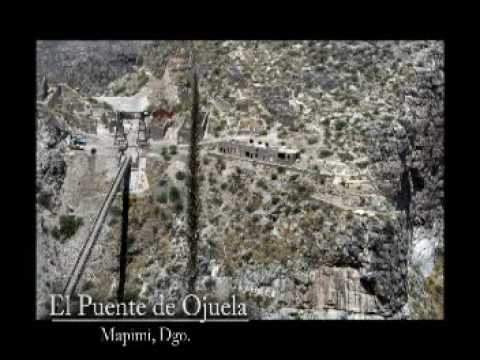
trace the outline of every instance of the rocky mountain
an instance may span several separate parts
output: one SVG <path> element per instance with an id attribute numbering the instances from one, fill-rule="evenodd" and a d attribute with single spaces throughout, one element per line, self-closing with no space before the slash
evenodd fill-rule
<path id="1" fill-rule="evenodd" d="M 151 189 L 150 195 L 132 201 L 126 290 L 129 296 L 153 303 L 162 295 L 179 301 L 186 292 L 188 247 L 186 241 L 187 150 L 185 143 L 190 120 L 192 47 L 198 68 L 201 110 L 208 115 L 200 155 L 201 209 L 196 292 L 221 301 L 234 294 L 248 303 L 251 317 L 269 319 L 352 319 L 441 318 L 443 314 L 443 179 L 444 175 L 443 120 L 443 42 L 434 41 L 151 41 L 147 42 L 39 42 L 37 54 L 39 94 L 46 71 L 51 90 L 46 100 L 37 102 L 37 201 L 39 256 L 41 296 L 61 284 L 68 272 L 68 262 L 78 253 L 89 219 L 113 175 L 117 160 L 108 129 L 113 114 L 107 106 L 101 107 L 91 96 L 145 96 L 152 110 L 163 110 L 151 120 L 152 143 L 146 170 Z M 80 287 L 101 299 L 115 297 L 118 265 L 119 212 L 117 203 L 110 213 Z M 298 169 L 264 165 L 217 153 L 214 141 L 233 138 L 257 140 L 300 150 Z M 69 132 L 89 133 L 98 155 L 70 153 L 64 142 Z M 62 229 L 62 216 L 77 216 L 63 221 L 65 229 L 76 228 L 72 235 L 59 242 L 51 233 L 53 229 Z M 98 179 L 103 174 L 102 182 L 90 187 L 77 179 Z M 52 199 L 46 207 L 39 198 Z"/>
<path id="2" fill-rule="evenodd" d="M 38 41 L 36 54 L 37 76 L 37 89 L 41 89 L 40 85 L 45 72 L 52 81 L 68 83 L 70 87 L 81 89 L 82 93 L 88 95 L 100 95 L 106 90 L 106 86 L 114 80 L 134 70 L 135 66 L 142 64 L 141 49 L 149 41 L 42 41 Z"/>

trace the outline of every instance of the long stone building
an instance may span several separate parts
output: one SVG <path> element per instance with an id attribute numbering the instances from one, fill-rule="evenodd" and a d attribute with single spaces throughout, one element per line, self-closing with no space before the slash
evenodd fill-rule
<path id="1" fill-rule="evenodd" d="M 293 164 L 300 158 L 300 154 L 299 150 L 287 148 L 288 147 L 273 147 L 267 142 L 257 141 L 256 143 L 252 138 L 247 143 L 236 140 L 231 140 L 219 143 L 218 148 L 219 152 L 226 154 L 233 155 L 259 161 L 289 165 Z"/>

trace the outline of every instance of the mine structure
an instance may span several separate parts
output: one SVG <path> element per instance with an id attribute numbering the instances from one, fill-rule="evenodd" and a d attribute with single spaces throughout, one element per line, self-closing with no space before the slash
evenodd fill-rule
<path id="1" fill-rule="evenodd" d="M 158 109 L 152 112 L 152 113 L 153 118 L 160 120 L 165 118 L 169 118 L 170 119 L 176 113 L 173 111 L 168 111 L 161 108 L 158 108 Z"/>
<path id="2" fill-rule="evenodd" d="M 140 112 L 140 117 L 138 125 L 137 142 L 138 147 L 143 147 L 148 145 L 149 136 L 145 118 L 147 114 L 147 113 L 143 112 L 141 114 Z"/>
<path id="3" fill-rule="evenodd" d="M 128 147 L 128 142 L 123 123 L 123 113 L 117 112 L 115 114 L 116 119 L 115 120 L 115 130 L 114 145 L 119 147 L 120 148 L 124 149 Z"/>
<path id="4" fill-rule="evenodd" d="M 139 147 L 143 147 L 148 146 L 149 142 L 149 127 L 147 126 L 146 117 L 150 114 L 146 112 L 123 112 L 118 111 L 114 113 L 116 118 L 115 123 L 115 130 L 114 145 L 122 149 L 128 148 L 128 140 L 123 121 L 126 119 L 139 119 L 138 125 L 138 129 L 136 142 Z"/>
<path id="5" fill-rule="evenodd" d="M 288 148 L 284 146 L 280 147 L 273 147 L 267 142 L 258 141 L 256 142 L 251 138 L 248 143 L 233 139 L 218 143 L 218 149 L 220 153 L 236 156 L 249 159 L 277 164 L 288 165 L 294 164 L 300 157 L 300 150 Z"/>

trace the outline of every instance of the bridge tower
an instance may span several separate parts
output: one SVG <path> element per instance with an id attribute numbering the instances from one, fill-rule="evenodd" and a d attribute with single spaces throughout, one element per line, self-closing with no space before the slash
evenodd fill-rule
<path id="1" fill-rule="evenodd" d="M 115 124 L 115 132 L 114 145 L 119 147 L 122 148 L 127 148 L 128 146 L 128 141 L 125 132 L 123 122 L 123 114 L 119 112 L 115 112 L 116 119 Z"/>
<path id="2" fill-rule="evenodd" d="M 145 117 L 145 113 L 141 111 L 138 127 L 137 141 L 137 145 L 140 147 L 147 146 L 148 144 L 148 137 L 146 124 Z"/>
<path id="3" fill-rule="evenodd" d="M 122 224 L 121 233 L 120 248 L 119 271 L 119 285 L 117 291 L 117 298 L 120 303 L 124 300 L 124 294 L 126 274 L 127 260 L 128 231 L 128 225 L 129 219 L 128 215 L 129 211 L 129 207 L 131 171 L 131 162 L 129 162 L 123 180 L 122 208 Z"/>

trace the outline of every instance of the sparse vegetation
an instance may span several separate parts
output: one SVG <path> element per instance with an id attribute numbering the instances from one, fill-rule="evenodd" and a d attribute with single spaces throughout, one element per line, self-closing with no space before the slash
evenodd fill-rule
<path id="1" fill-rule="evenodd" d="M 50 193 L 44 192 L 40 192 L 40 193 L 38 196 L 38 202 L 39 204 L 47 209 L 51 209 L 51 202 L 52 194 Z"/>
<path id="2" fill-rule="evenodd" d="M 168 202 L 168 198 L 167 193 L 164 192 L 160 193 L 157 197 L 157 201 L 160 203 L 164 204 Z"/>
<path id="3" fill-rule="evenodd" d="M 171 202 L 175 203 L 180 200 L 180 193 L 177 187 L 173 186 L 171 186 L 169 192 L 169 198 Z"/>
<path id="4" fill-rule="evenodd" d="M 266 191 L 267 189 L 268 191 L 268 186 L 266 182 L 264 181 L 266 180 L 260 179 L 258 181 L 257 179 L 256 185 L 260 188 Z"/>
<path id="5" fill-rule="evenodd" d="M 226 164 L 224 160 L 220 158 L 217 161 L 217 163 L 215 165 L 218 172 L 220 173 L 224 170 L 226 169 Z"/>
<path id="6" fill-rule="evenodd" d="M 75 234 L 80 226 L 83 225 L 83 218 L 72 215 L 62 215 L 60 218 L 59 225 L 52 230 L 52 235 L 63 243 L 64 242 Z"/>
<path id="7" fill-rule="evenodd" d="M 355 159 L 350 153 L 344 152 L 338 154 L 339 158 L 344 162 L 354 161 L 353 160 Z"/>
<path id="8" fill-rule="evenodd" d="M 178 171 L 177 172 L 175 176 L 177 180 L 182 181 L 184 180 L 186 176 L 184 172 L 180 170 Z"/>
<path id="9" fill-rule="evenodd" d="M 286 128 L 282 128 L 282 129 L 278 134 L 278 138 L 283 139 L 287 137 L 288 133 L 285 129 Z"/>
<path id="10" fill-rule="evenodd" d="M 142 71 L 138 77 L 137 92 L 142 87 L 148 82 L 148 76 L 143 72 Z"/>
<path id="11" fill-rule="evenodd" d="M 227 123 L 225 119 L 221 119 L 219 123 L 214 127 L 214 131 L 217 132 L 223 131 L 226 127 Z"/>
<path id="12" fill-rule="evenodd" d="M 319 153 L 319 157 L 322 158 L 331 157 L 329 156 L 333 155 L 332 151 L 331 151 L 327 149 L 321 149 Z"/>
<path id="13" fill-rule="evenodd" d="M 177 201 L 175 204 L 174 208 L 176 213 L 178 214 L 182 212 L 184 208 L 183 203 L 182 201 Z"/>
<path id="14" fill-rule="evenodd" d="M 120 94 L 126 90 L 126 86 L 124 85 L 121 85 L 117 86 L 117 87 L 113 89 L 113 93 L 115 97 L 116 96 Z"/>

